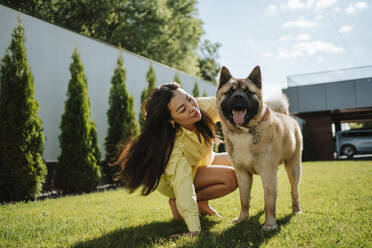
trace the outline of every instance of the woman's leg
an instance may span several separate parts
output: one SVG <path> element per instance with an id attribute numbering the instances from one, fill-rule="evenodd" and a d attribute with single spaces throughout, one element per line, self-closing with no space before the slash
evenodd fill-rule
<path id="1" fill-rule="evenodd" d="M 195 176 L 194 183 L 196 193 L 198 201 L 199 210 L 201 214 L 214 215 L 218 215 L 218 213 L 209 206 L 208 201 L 214 199 L 222 197 L 234 191 L 238 186 L 236 177 L 234 169 L 230 165 L 232 164 L 229 157 L 226 152 L 221 154 L 216 154 L 211 166 L 199 167 L 197 171 Z"/>
<path id="2" fill-rule="evenodd" d="M 214 199 L 222 197 L 234 191 L 237 187 L 237 181 L 233 167 L 230 166 L 231 164 L 230 158 L 228 157 L 227 153 L 222 153 L 220 154 L 216 154 L 214 159 L 212 165 L 200 167 L 197 169 L 196 174 L 194 180 L 194 185 L 198 203 L 199 210 L 201 214 L 206 215 L 215 215 L 219 216 L 217 212 L 209 206 L 208 201 Z M 178 211 L 176 206 L 175 199 L 169 199 L 169 204 L 174 218 L 178 220 L 182 218 Z"/>
<path id="3" fill-rule="evenodd" d="M 197 170 L 194 181 L 194 186 L 198 201 L 202 201 L 211 200 L 222 197 L 234 191 L 237 187 L 237 181 L 234 170 L 231 166 L 214 165 L 199 167 Z"/>
<path id="4" fill-rule="evenodd" d="M 228 154 L 226 153 L 228 152 L 223 152 L 225 153 L 216 153 L 213 162 L 212 160 L 212 165 L 221 165 L 232 166 L 232 163 L 230 158 Z"/>

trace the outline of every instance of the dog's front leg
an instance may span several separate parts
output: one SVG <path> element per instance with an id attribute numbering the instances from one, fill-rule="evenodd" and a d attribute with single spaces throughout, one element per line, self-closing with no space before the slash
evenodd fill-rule
<path id="1" fill-rule="evenodd" d="M 234 219 L 232 223 L 238 223 L 248 219 L 249 215 L 250 202 L 251 196 L 251 192 L 253 177 L 253 175 L 244 169 L 236 169 L 236 173 L 239 187 L 241 206 L 241 209 L 240 216 Z"/>
<path id="2" fill-rule="evenodd" d="M 271 168 L 272 169 L 267 169 L 262 171 L 261 176 L 262 181 L 264 190 L 265 214 L 265 222 L 262 228 L 263 231 L 269 231 L 277 229 L 276 218 L 276 209 L 277 187 L 277 169 Z"/>

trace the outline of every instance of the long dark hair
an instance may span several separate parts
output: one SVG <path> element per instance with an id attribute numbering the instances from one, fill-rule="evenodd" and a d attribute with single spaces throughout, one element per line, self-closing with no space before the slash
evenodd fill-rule
<path id="1" fill-rule="evenodd" d="M 143 185 L 141 195 L 148 195 L 157 188 L 160 179 L 168 162 L 173 149 L 177 131 L 181 128 L 176 122 L 175 127 L 170 124 L 171 117 L 168 105 L 171 99 L 174 95 L 174 91 L 181 87 L 176 83 L 169 83 L 154 89 L 150 95 L 145 105 L 146 115 L 145 121 L 140 135 L 132 140 L 124 146 L 118 159 L 114 165 L 119 166 L 119 171 L 116 175 L 116 180 L 120 181 L 131 193 Z M 201 111 L 201 120 L 195 124 L 196 132 L 204 137 L 205 141 L 210 143 L 215 138 L 214 135 L 216 129 L 214 124 L 211 120 L 208 115 Z"/>

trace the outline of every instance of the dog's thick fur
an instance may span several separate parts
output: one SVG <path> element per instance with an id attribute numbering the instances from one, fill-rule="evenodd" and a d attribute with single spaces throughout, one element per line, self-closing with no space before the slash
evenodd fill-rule
<path id="1" fill-rule="evenodd" d="M 241 209 L 240 216 L 233 221 L 238 222 L 244 221 L 249 218 L 250 197 L 253 174 L 260 175 L 264 189 L 265 213 L 265 222 L 262 229 L 265 231 L 277 229 L 276 220 L 277 172 L 279 164 L 283 161 L 291 185 L 292 207 L 293 213 L 300 213 L 299 194 L 299 184 L 301 176 L 302 134 L 297 121 L 288 115 L 288 100 L 284 99 L 271 102 L 270 106 L 263 103 L 261 75 L 260 69 L 257 65 L 246 79 L 234 79 L 227 68 L 223 67 L 221 71 L 217 96 L 217 106 L 221 120 L 226 147 L 235 168 L 239 186 L 241 203 Z"/>

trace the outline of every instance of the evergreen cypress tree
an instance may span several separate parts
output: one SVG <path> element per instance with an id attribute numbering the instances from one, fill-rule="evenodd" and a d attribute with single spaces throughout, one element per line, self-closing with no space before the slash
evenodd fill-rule
<path id="1" fill-rule="evenodd" d="M 207 91 L 203 91 L 202 97 L 207 97 L 208 96 L 206 92 Z"/>
<path id="2" fill-rule="evenodd" d="M 195 97 L 199 97 L 200 96 L 199 87 L 197 83 L 195 81 L 193 91 L 193 96 Z"/>
<path id="3" fill-rule="evenodd" d="M 90 137 L 92 149 L 93 154 L 96 159 L 97 163 L 97 165 L 100 165 L 101 158 L 101 154 L 98 143 L 97 131 L 96 124 L 95 122 L 91 120 L 90 123 Z"/>
<path id="4" fill-rule="evenodd" d="M 19 18 L 17 25 L 13 32 L 11 42 L 1 63 L 0 82 L 0 202 L 4 202 L 26 200 L 34 200 L 40 192 L 47 172 L 42 156 L 44 149 L 44 138 L 42 122 L 38 115 L 39 104 L 34 97 L 34 88 L 33 77 L 27 63 L 26 50 L 24 46 L 25 39 L 24 30 Z"/>
<path id="5" fill-rule="evenodd" d="M 107 113 L 108 121 L 108 133 L 105 140 L 106 158 L 103 167 L 108 182 L 112 183 L 113 181 L 110 175 L 110 168 L 107 164 L 113 162 L 116 156 L 117 145 L 120 143 L 124 143 L 132 136 L 138 135 L 139 131 L 139 127 L 135 117 L 134 100 L 127 91 L 125 83 L 126 79 L 126 71 L 123 67 L 124 62 L 122 54 L 120 54 L 117 60 L 117 66 L 114 72 L 114 74 L 111 80 L 111 86 L 109 98 L 109 108 Z"/>
<path id="6" fill-rule="evenodd" d="M 150 65 L 149 69 L 146 75 L 146 81 L 148 82 L 148 86 L 145 88 L 143 90 L 141 94 L 141 111 L 139 115 L 139 123 L 141 127 L 143 126 L 144 122 L 144 112 L 143 114 L 144 108 L 144 104 L 149 95 L 156 86 L 156 75 L 153 68 L 151 64 Z"/>
<path id="7" fill-rule="evenodd" d="M 90 118 L 90 108 L 88 92 L 87 88 L 88 84 L 78 51 L 75 49 L 72 56 L 73 61 L 70 66 L 71 78 L 68 85 L 67 96 L 65 103 L 65 111 L 62 117 L 60 127 L 62 132 L 59 137 L 61 150 L 61 154 L 58 158 L 59 163 L 56 172 L 55 184 L 56 188 L 60 189 L 64 192 L 69 193 L 89 192 L 95 189 L 100 182 L 100 168 L 97 163 L 97 159 L 99 159 L 99 149 L 97 143 L 97 137 L 95 125 Z"/>
<path id="8" fill-rule="evenodd" d="M 177 83 L 182 87 L 183 87 L 180 79 L 178 75 L 179 74 L 175 74 L 173 81 Z"/>

